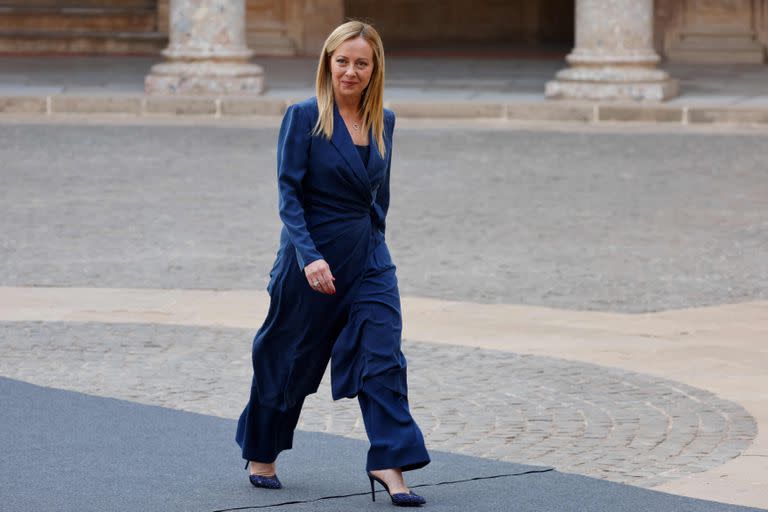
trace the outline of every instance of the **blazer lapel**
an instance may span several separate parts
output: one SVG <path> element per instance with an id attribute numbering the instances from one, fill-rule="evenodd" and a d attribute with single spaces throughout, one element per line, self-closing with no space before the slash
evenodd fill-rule
<path id="1" fill-rule="evenodd" d="M 369 180 L 369 186 L 378 179 L 380 173 L 384 167 L 384 160 L 379 152 L 378 147 L 373 138 L 372 129 L 369 129 L 368 140 L 369 138 L 370 151 L 367 165 L 366 174 Z M 373 176 L 374 180 L 370 180 Z"/>
<path id="2" fill-rule="evenodd" d="M 370 196 L 370 192 L 371 186 L 367 170 L 364 166 L 359 154 L 335 103 L 334 104 L 334 126 L 331 141 L 334 146 L 346 161 L 368 196 Z M 373 153 L 369 159 L 369 167 L 373 159 Z M 374 148 L 371 148 L 372 153 Z"/>

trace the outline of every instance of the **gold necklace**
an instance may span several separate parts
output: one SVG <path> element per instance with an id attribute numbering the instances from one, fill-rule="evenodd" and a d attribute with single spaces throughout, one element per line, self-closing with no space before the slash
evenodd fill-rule
<path id="1" fill-rule="evenodd" d="M 351 125 L 352 129 L 356 131 L 360 131 L 361 127 L 361 121 L 357 121 L 350 120 L 348 124 L 349 125 Z M 345 121 L 346 123 L 346 118 Z"/>

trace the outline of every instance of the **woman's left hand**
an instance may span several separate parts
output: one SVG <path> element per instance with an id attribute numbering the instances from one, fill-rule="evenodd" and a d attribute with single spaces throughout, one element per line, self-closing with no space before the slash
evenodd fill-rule
<path id="1" fill-rule="evenodd" d="M 315 290 L 327 294 L 335 294 L 336 291 L 333 282 L 335 279 L 332 275 L 328 264 L 323 258 L 309 263 L 304 269 L 306 277 L 311 287 Z"/>

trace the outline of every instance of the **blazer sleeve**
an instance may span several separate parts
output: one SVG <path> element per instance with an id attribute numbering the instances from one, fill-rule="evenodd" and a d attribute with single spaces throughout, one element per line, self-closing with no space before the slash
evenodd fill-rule
<path id="1" fill-rule="evenodd" d="M 387 165 L 385 175 L 377 193 L 375 201 L 382 211 L 382 222 L 380 226 L 381 233 L 385 233 L 386 225 L 386 217 L 390 201 L 390 176 L 393 148 L 393 142 L 395 119 L 394 113 L 392 113 L 391 120 L 391 124 L 389 140 L 389 147 L 387 147 Z"/>
<path id="2" fill-rule="evenodd" d="M 289 239 L 295 248 L 298 263 L 300 270 L 313 261 L 323 258 L 317 249 L 308 230 L 304 214 L 302 181 L 307 171 L 312 127 L 308 118 L 297 105 L 291 105 L 286 112 L 279 131 L 277 154 L 277 175 L 279 199 L 279 215 L 287 231 Z"/>

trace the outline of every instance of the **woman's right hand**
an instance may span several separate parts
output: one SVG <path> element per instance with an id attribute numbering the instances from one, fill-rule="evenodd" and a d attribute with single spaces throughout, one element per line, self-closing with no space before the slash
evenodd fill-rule
<path id="1" fill-rule="evenodd" d="M 311 288 L 325 294 L 335 294 L 336 290 L 333 282 L 335 279 L 332 275 L 328 264 L 323 258 L 312 262 L 304 268 L 305 275 Z"/>

